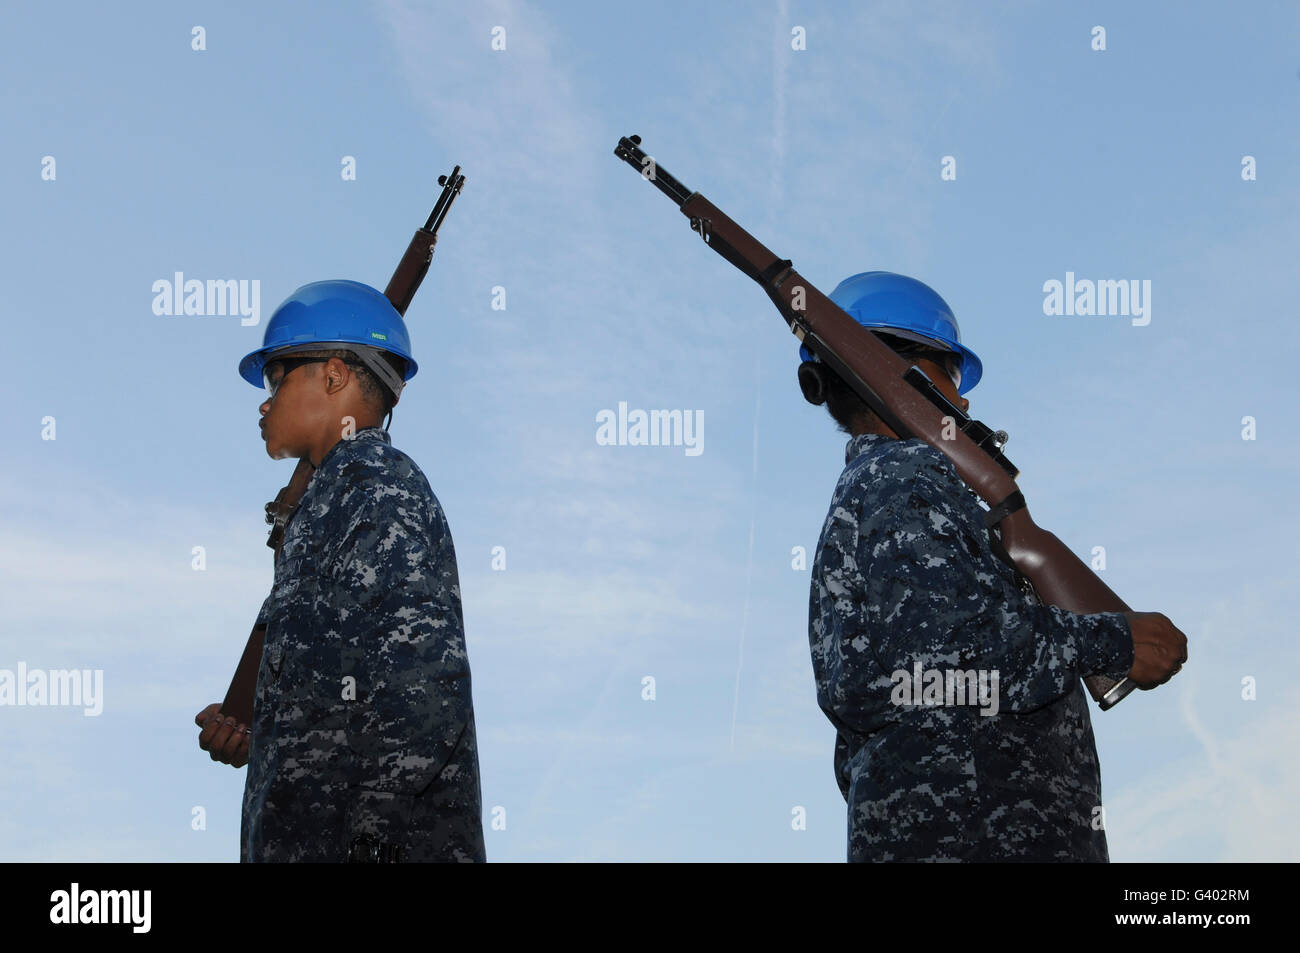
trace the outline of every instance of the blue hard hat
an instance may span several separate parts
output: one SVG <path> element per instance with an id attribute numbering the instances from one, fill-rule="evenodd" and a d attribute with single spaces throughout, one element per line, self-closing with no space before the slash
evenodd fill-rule
<path id="1" fill-rule="evenodd" d="M 948 305 L 933 289 L 916 279 L 884 271 L 872 271 L 854 275 L 840 282 L 828 297 L 863 327 L 882 331 L 904 339 L 958 354 L 961 362 L 959 393 L 964 394 L 977 384 L 982 374 L 982 363 L 974 353 L 960 343 L 960 333 L 956 319 Z M 818 360 L 807 347 L 800 345 L 800 356 L 805 362 Z"/>
<path id="2" fill-rule="evenodd" d="M 360 345 L 397 355 L 408 363 L 403 381 L 413 378 L 418 367 L 411 354 L 409 337 L 403 318 L 383 293 L 363 283 L 342 279 L 312 282 L 299 288 L 278 307 L 267 324 L 262 347 L 245 356 L 239 363 L 240 376 L 259 388 L 263 387 L 262 368 L 273 353 L 312 349 L 313 344 L 329 350 L 328 345 Z"/>

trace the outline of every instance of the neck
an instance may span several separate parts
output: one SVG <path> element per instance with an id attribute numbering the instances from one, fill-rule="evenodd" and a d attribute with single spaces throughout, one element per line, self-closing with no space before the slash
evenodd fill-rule
<path id="1" fill-rule="evenodd" d="M 333 430 L 321 436 L 310 445 L 305 456 L 314 468 L 319 466 L 324 458 L 344 437 L 342 431 Z M 368 418 L 358 419 L 352 434 L 367 428 L 379 426 L 379 421 Z"/>
<path id="2" fill-rule="evenodd" d="M 899 440 L 898 434 L 877 418 L 873 423 L 860 419 L 854 422 L 850 432 L 853 437 L 865 434 L 875 434 Z"/>

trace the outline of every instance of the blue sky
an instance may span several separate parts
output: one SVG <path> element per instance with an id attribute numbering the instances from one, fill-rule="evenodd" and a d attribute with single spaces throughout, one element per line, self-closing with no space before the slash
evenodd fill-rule
<path id="1" fill-rule="evenodd" d="M 672 204 L 611 155 L 619 136 L 638 132 L 665 169 L 708 197 L 827 292 L 846 275 L 879 268 L 920 277 L 947 299 L 984 368 L 971 413 L 1004 430 L 1035 518 L 1082 555 L 1106 547 L 1105 581 L 1135 609 L 1165 612 L 1190 638 L 1190 663 L 1170 685 L 1093 715 L 1114 861 L 1300 859 L 1296 665 L 1298 451 L 1292 420 L 1298 156 L 1296 6 L 1085 3 L 662 4 L 634 15 L 606 4 L 338 4 L 27 5 L 10 10 L 0 42 L 6 327 L 14 346 L 2 380 L 0 668 L 103 669 L 105 711 L 1 706 L 0 859 L 236 860 L 243 772 L 212 764 L 195 744 L 194 712 L 221 697 L 272 576 L 261 510 L 293 470 L 267 458 L 255 427 L 260 395 L 235 373 L 278 302 L 307 281 L 348 277 L 382 287 L 436 194 L 435 176 L 461 163 L 468 184 L 444 226 L 433 270 L 407 316 L 419 368 L 393 420 L 391 438 L 422 466 L 447 514 L 458 554 L 477 715 L 485 812 L 503 806 L 507 829 L 486 831 L 489 860 L 842 860 L 846 811 L 830 770 L 834 732 L 816 706 L 807 640 L 808 571 L 791 568 L 794 546 L 813 554 L 846 439 L 796 389 L 797 345 L 760 290 L 701 244 Z M 154 315 L 152 283 L 180 271 L 190 278 L 259 280 L 262 317 Z M 703 449 L 597 445 L 596 415 L 627 405 L 703 412 Z M 1150 324 L 1119 315 L 1045 316 L 1043 284 L 1076 277 L 1151 281 Z M 343 156 L 356 157 L 356 181 L 339 176 Z M 942 157 L 955 157 L 957 179 L 940 179 Z M 507 570 L 491 570 L 494 546 L 506 547 Z M 206 548 L 207 570 L 191 569 L 193 546 Z M 1106 50 L 1091 50 L 1094 26 L 1106 27 Z"/>

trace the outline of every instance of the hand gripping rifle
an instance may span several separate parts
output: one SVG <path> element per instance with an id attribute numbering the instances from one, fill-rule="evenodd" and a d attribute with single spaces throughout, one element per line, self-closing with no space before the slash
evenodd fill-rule
<path id="1" fill-rule="evenodd" d="M 962 479 L 990 506 L 984 518 L 994 549 L 1002 559 L 1029 579 L 1044 602 L 1077 613 L 1128 612 L 1130 608 L 1054 535 L 1034 523 L 1015 481 L 1020 471 L 1001 453 L 1008 436 L 973 419 L 947 399 L 919 368 L 910 365 L 872 332 L 862 327 L 803 277 L 700 194 L 685 187 L 642 151 L 638 135 L 620 139 L 613 153 L 633 167 L 678 205 L 693 229 L 716 252 L 763 288 L 796 337 L 844 380 L 879 417 L 903 439 L 918 438 L 945 453 Z M 1084 683 L 1103 711 L 1113 707 L 1137 686 L 1122 671 L 1085 677 Z M 946 439 L 943 432 L 955 423 L 955 434 Z"/>
<path id="2" fill-rule="evenodd" d="M 457 164 L 450 174 L 439 176 L 438 183 L 443 189 L 425 225 L 417 229 L 384 292 L 399 314 L 404 316 L 430 266 L 440 225 L 466 181 Z M 220 713 L 235 718 L 238 723 L 252 726 L 256 681 L 264 646 L 265 626 L 255 624 L 222 705 Z M 271 525 L 267 544 L 279 559 L 286 527 L 307 488 L 315 469 L 308 458 L 301 458 L 289 483 L 279 491 L 274 501 L 266 503 L 266 522 Z"/>

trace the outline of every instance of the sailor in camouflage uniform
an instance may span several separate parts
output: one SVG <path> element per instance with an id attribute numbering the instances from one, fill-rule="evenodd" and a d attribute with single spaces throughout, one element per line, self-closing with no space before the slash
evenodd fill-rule
<path id="1" fill-rule="evenodd" d="M 262 409 L 267 451 L 273 458 L 307 456 L 317 468 L 287 527 L 270 594 L 258 620 L 267 626 L 256 691 L 242 817 L 242 861 L 481 861 L 485 859 L 475 725 L 455 554 L 447 520 L 422 471 L 377 425 L 416 370 L 402 318 L 379 291 L 356 282 L 332 281 L 307 284 L 282 304 L 268 324 L 264 347 L 241 362 L 241 375 L 271 392 Z"/>
<path id="2" fill-rule="evenodd" d="M 1135 646 L 1123 613 L 1075 614 L 1040 602 L 1027 580 L 994 554 L 977 495 L 962 481 L 946 456 L 919 439 L 901 440 L 833 373 L 804 348 L 799 382 L 807 400 L 827 407 L 851 437 L 811 572 L 809 637 L 819 705 L 837 730 L 833 770 L 848 807 L 849 861 L 1108 861 L 1098 760 L 1081 676 L 1129 671 Z M 960 343 L 955 319 L 941 298 L 921 282 L 880 271 L 846 278 L 830 299 L 919 366 L 961 407 L 980 374 L 979 360 Z M 918 673 L 983 672 L 987 694 L 968 700 L 910 691 Z"/>

